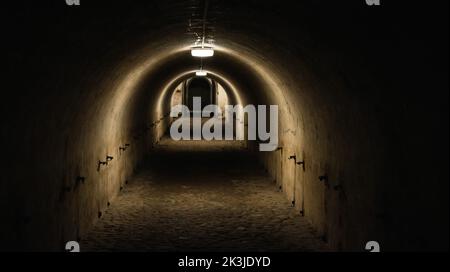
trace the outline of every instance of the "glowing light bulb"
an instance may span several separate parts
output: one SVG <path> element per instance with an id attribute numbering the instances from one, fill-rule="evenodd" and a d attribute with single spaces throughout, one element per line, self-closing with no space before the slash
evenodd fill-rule
<path id="1" fill-rule="evenodd" d="M 207 72 L 202 70 L 198 70 L 200 71 L 196 71 L 195 75 L 196 73 L 196 76 L 206 76 L 207 74 Z"/>
<path id="2" fill-rule="evenodd" d="M 191 50 L 191 55 L 194 57 L 212 57 L 214 54 L 214 49 L 211 47 L 192 47 Z"/>

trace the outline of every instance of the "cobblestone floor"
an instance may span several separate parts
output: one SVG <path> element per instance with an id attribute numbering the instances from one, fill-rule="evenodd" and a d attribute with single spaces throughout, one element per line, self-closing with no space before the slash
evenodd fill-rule
<path id="1" fill-rule="evenodd" d="M 306 220 L 298 215 L 281 192 L 279 192 L 273 182 L 251 156 L 240 150 L 245 146 L 241 144 L 220 143 L 205 145 L 200 142 L 178 143 L 173 145 L 168 141 L 163 141 L 137 174 L 128 184 L 93 228 L 81 242 L 82 251 L 324 251 L 326 247 L 314 232 Z"/>

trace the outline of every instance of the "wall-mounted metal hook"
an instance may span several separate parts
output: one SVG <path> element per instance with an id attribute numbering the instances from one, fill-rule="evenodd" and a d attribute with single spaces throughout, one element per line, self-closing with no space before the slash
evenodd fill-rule
<path id="1" fill-rule="evenodd" d="M 305 161 L 304 160 L 302 161 L 296 162 L 296 164 L 301 166 L 304 172 L 305 170 Z"/>
<path id="2" fill-rule="evenodd" d="M 97 171 L 100 171 L 100 167 L 103 165 L 107 165 L 109 163 L 106 161 L 100 161 L 99 159 L 98 164 Z"/>
<path id="3" fill-rule="evenodd" d="M 77 176 L 76 178 L 76 182 L 77 184 L 81 183 L 84 184 L 86 179 L 85 177 L 81 176 Z"/>
<path id="4" fill-rule="evenodd" d="M 328 176 L 327 175 L 323 175 L 318 177 L 320 181 L 324 181 L 327 182 L 328 180 Z"/>
<path id="5" fill-rule="evenodd" d="M 330 186 L 329 181 L 328 175 L 324 174 L 326 175 L 319 176 L 319 180 L 324 182 L 325 186 L 328 187 Z"/>
<path id="6" fill-rule="evenodd" d="M 294 166 L 294 174 L 293 191 L 292 201 L 291 204 L 292 202 L 292 207 L 295 207 L 296 191 L 296 172 L 295 172 L 296 170 Z M 291 156 L 290 155 L 288 159 L 290 160 L 293 159 L 295 164 L 296 164 L 297 158 L 295 154 Z"/>
<path id="7" fill-rule="evenodd" d="M 127 150 L 130 145 L 131 144 L 126 143 L 128 144 L 126 144 L 123 146 L 119 147 L 119 152 L 122 152 L 123 150 L 123 152 Z"/>

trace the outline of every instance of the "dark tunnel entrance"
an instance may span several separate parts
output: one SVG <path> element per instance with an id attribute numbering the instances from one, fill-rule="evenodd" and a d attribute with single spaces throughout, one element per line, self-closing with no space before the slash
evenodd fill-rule
<path id="1" fill-rule="evenodd" d="M 185 103 L 192 112 L 193 110 L 193 97 L 201 97 L 201 108 L 205 107 L 206 105 L 215 104 L 215 97 L 214 86 L 213 82 L 209 79 L 205 77 L 195 77 L 186 81 Z"/>

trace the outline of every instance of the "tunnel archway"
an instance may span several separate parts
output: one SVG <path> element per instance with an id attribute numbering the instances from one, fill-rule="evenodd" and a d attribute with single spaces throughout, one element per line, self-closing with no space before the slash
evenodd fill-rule
<path id="1" fill-rule="evenodd" d="M 186 85 L 185 103 L 192 112 L 193 110 L 193 101 L 194 97 L 200 97 L 201 109 L 203 109 L 206 105 L 210 105 L 215 103 L 215 89 L 212 82 L 207 78 L 203 77 L 195 77 L 186 81 Z"/>
<path id="2" fill-rule="evenodd" d="M 447 108 L 446 77 L 449 68 L 441 61 L 449 42 L 441 42 L 439 38 L 440 20 L 436 17 L 422 25 L 413 19 L 419 7 L 407 5 L 406 19 L 400 20 L 389 11 L 379 13 L 348 3 L 333 3 L 325 5 L 311 1 L 275 5 L 253 2 L 229 1 L 217 4 L 216 42 L 214 58 L 203 62 L 209 77 L 223 86 L 231 104 L 279 105 L 279 147 L 275 152 L 257 153 L 257 157 L 288 201 L 295 197 L 295 207 L 334 250 L 359 250 L 362 242 L 377 239 L 388 249 L 449 247 L 443 241 L 434 241 L 427 230 L 433 225 L 447 238 L 448 220 L 442 223 L 442 214 L 448 213 L 446 189 L 448 156 L 435 154 L 447 140 L 448 132 L 436 133 Z M 5 247 L 20 249 L 60 249 L 62 242 L 84 236 L 105 212 L 147 156 L 153 152 L 169 127 L 172 92 L 179 84 L 194 76 L 199 64 L 190 54 L 191 39 L 185 35 L 187 4 L 175 0 L 158 3 L 154 1 L 126 6 L 109 4 L 107 11 L 100 13 L 91 2 L 78 11 L 64 7 L 30 14 L 31 7 L 19 7 L 13 15 L 19 31 L 6 33 L 12 40 L 8 47 L 14 90 L 4 109 L 8 129 L 3 134 L 7 143 L 8 170 L 0 191 L 1 205 L 15 207 L 5 213 L 5 221 L 14 223 L 1 225 Z M 428 221 L 415 224 L 416 213 L 427 213 L 432 210 Z M 431 159 L 423 162 L 423 168 L 410 171 L 418 156 Z M 426 99 L 410 90 L 431 89 Z M 410 195 L 423 195 L 423 201 L 411 202 Z M 432 147 L 418 146 L 425 138 Z M 434 69 L 420 71 L 418 63 Z M 420 13 L 430 14 L 435 9 L 427 8 Z M 26 66 L 29 80 L 22 80 Z M 386 20 L 380 24 L 378 19 L 382 14 Z M 418 35 L 428 40 L 416 42 Z M 383 51 L 387 46 L 387 40 L 393 47 Z M 352 14 L 344 18 L 338 14 Z"/>

